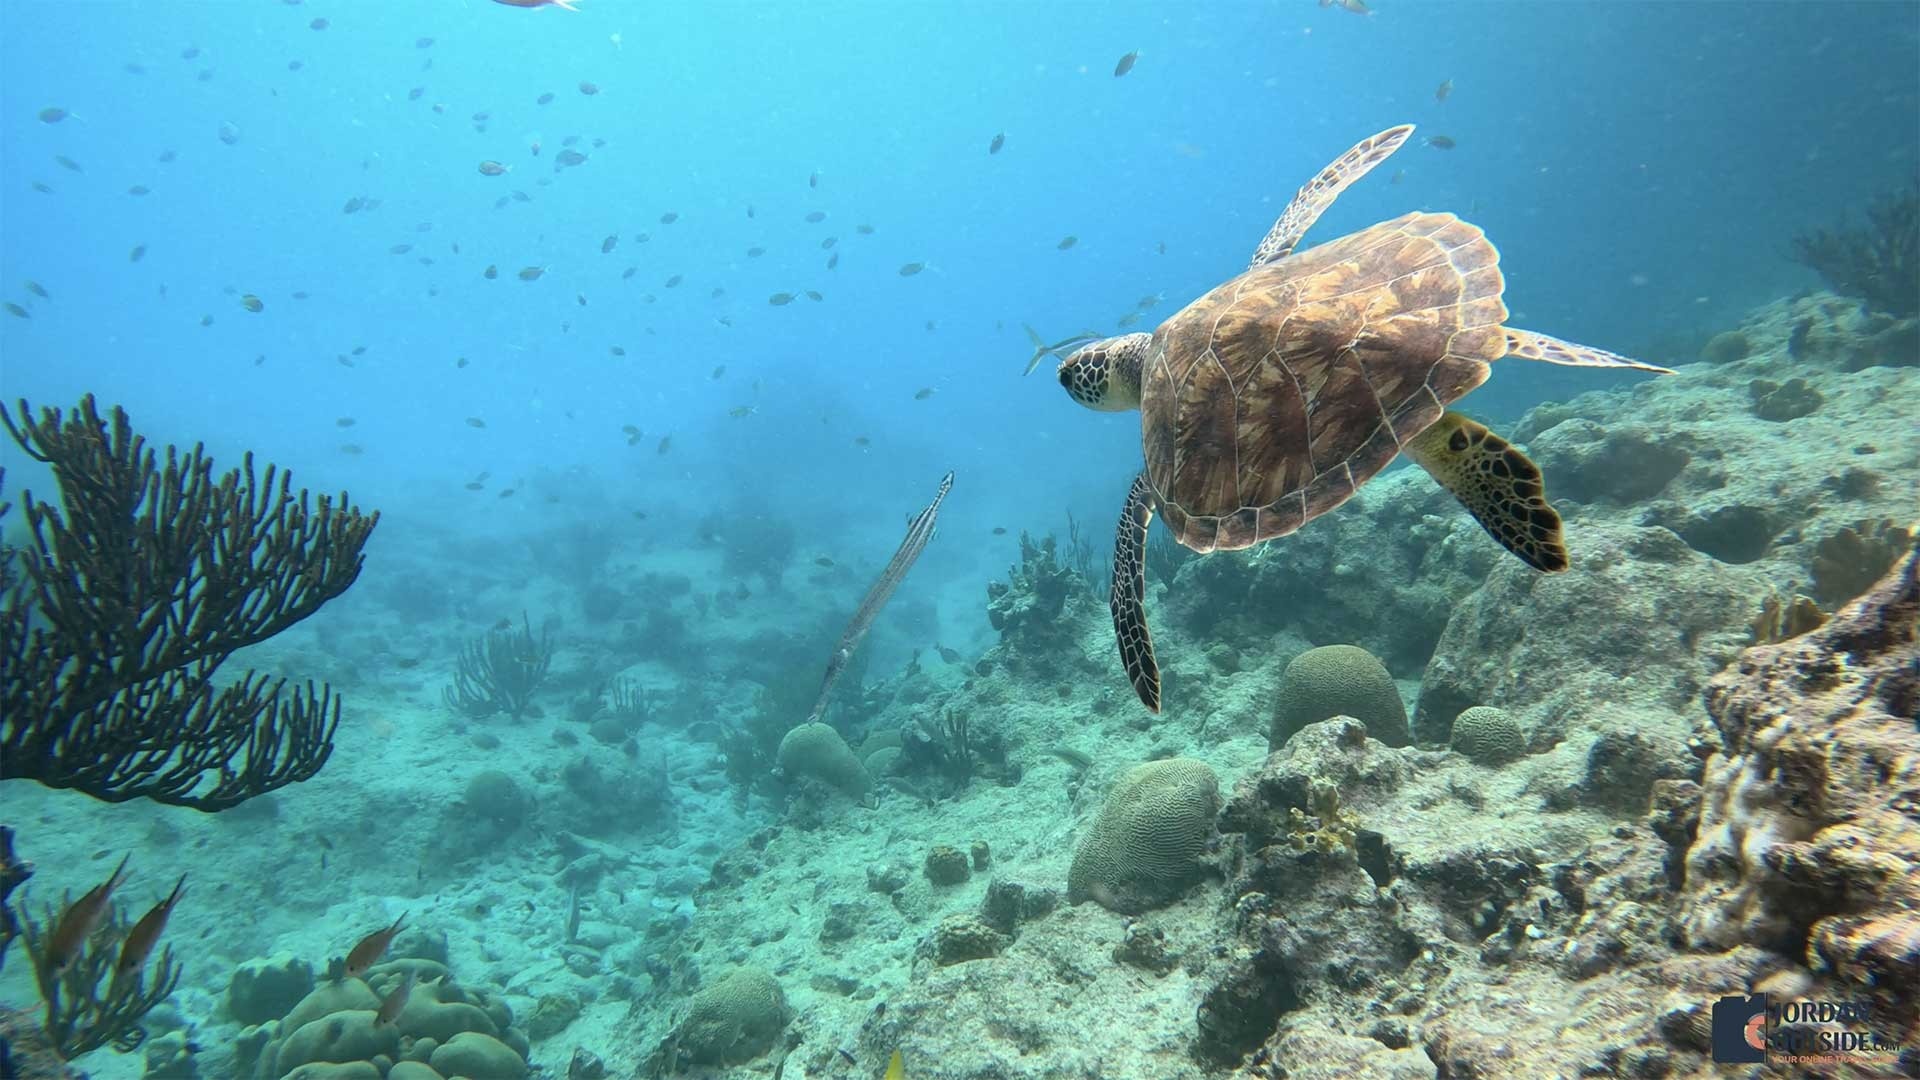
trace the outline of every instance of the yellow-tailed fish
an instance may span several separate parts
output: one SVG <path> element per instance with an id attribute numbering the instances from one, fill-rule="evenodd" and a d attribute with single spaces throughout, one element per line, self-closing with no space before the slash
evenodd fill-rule
<path id="1" fill-rule="evenodd" d="M 896 1049 L 890 1059 L 884 1080 L 905 1080 L 905 1074 L 902 1053 Z"/>
<path id="2" fill-rule="evenodd" d="M 47 940 L 45 955 L 50 972 L 56 980 L 71 968 L 82 952 L 86 941 L 105 921 L 110 911 L 111 894 L 125 881 L 125 868 L 129 857 L 124 857 L 108 880 L 90 890 L 63 912 Z"/>

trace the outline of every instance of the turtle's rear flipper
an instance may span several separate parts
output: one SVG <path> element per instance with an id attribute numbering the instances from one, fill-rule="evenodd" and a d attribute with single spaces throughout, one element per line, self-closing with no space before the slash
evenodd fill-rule
<path id="1" fill-rule="evenodd" d="M 1140 475 L 1134 480 L 1116 534 L 1110 607 L 1122 662 L 1139 699 L 1156 714 L 1161 708 L 1160 676 L 1144 611 L 1146 538 L 1153 513 L 1146 476 Z"/>
<path id="2" fill-rule="evenodd" d="M 1642 362 L 1597 348 L 1572 343 L 1531 331 L 1506 327 L 1507 355 L 1567 366 L 1632 369 L 1664 374 L 1674 374 L 1672 369 Z"/>
<path id="3" fill-rule="evenodd" d="M 1448 412 L 1404 446 L 1407 454 L 1454 495 L 1496 540 L 1535 569 L 1547 572 L 1565 571 L 1569 564 L 1559 515 L 1546 501 L 1540 472 L 1533 462 L 1499 435 L 1457 413 Z"/>

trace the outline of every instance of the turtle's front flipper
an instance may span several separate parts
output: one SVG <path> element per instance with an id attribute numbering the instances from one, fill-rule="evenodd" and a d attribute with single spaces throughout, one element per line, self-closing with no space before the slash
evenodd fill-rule
<path id="1" fill-rule="evenodd" d="M 1144 611 L 1146 539 L 1153 512 L 1147 479 L 1143 473 L 1134 480 L 1117 530 L 1112 569 L 1113 574 L 1110 607 L 1121 658 L 1133 687 L 1140 700 L 1156 714 L 1161 708 L 1160 676 Z"/>
<path id="2" fill-rule="evenodd" d="M 1352 147 L 1299 190 L 1256 250 L 1249 264 L 1249 269 L 1280 259 L 1291 253 L 1312 225 L 1344 190 L 1403 145 L 1414 130 L 1413 125 L 1400 125 L 1377 134 Z"/>
<path id="3" fill-rule="evenodd" d="M 1529 565 L 1545 572 L 1565 571 L 1569 564 L 1559 516 L 1545 500 L 1541 474 L 1536 465 L 1506 440 L 1457 413 L 1449 412 L 1404 446 L 1407 454 L 1466 507 L 1491 536 Z"/>
<path id="4" fill-rule="evenodd" d="M 1544 334 L 1506 326 L 1507 355 L 1568 366 L 1634 369 L 1663 374 L 1674 374 L 1672 369 L 1642 362 L 1597 348 L 1567 342 Z"/>

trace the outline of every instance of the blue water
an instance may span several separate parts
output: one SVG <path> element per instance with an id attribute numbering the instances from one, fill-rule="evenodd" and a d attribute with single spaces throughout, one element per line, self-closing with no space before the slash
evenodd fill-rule
<path id="1" fill-rule="evenodd" d="M 503 536 L 568 517 L 671 547 L 705 514 L 791 519 L 811 549 L 881 560 L 947 468 L 959 482 L 916 580 L 968 590 L 1013 559 L 1018 530 L 1061 528 L 1069 508 L 1104 536 L 1139 456 L 1135 418 L 1084 413 L 1042 372 L 1023 380 L 1026 321 L 1050 337 L 1113 325 L 1144 294 L 1167 294 L 1143 328 L 1238 269 L 1299 182 L 1359 138 L 1400 121 L 1458 140 L 1451 152 L 1413 144 L 1344 197 L 1309 238 L 1323 239 L 1417 207 L 1453 210 L 1484 226 L 1502 249 L 1517 324 L 1669 362 L 1752 307 L 1816 282 L 1786 257 L 1788 238 L 1915 176 L 1920 7 L 1910 3 L 1382 4 L 1369 18 L 1311 4 L 662 4 L 582 0 L 579 13 L 484 3 L 114 3 L 0 5 L 0 289 L 32 318 L 0 317 L 4 396 L 64 406 L 91 390 L 159 441 L 204 441 L 225 465 L 250 448 L 316 489 L 346 489 L 403 533 L 411 520 Z M 1469 405 L 1508 420 L 1533 402 L 1638 378 L 1508 363 Z M 589 161 L 556 173 L 553 161 L 570 134 Z M 825 298 L 772 307 L 768 294 L 807 289 Z M 10 488 L 36 480 L 9 451 Z M 352 197 L 380 199 L 378 209 L 342 214 Z M 1114 62 L 1137 48 L 1137 68 L 1116 79 Z M 512 166 L 506 176 L 481 176 L 483 158 Z"/>

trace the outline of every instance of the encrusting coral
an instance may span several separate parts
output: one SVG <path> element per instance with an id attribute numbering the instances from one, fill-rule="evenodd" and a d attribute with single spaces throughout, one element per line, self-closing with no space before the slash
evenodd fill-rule
<path id="1" fill-rule="evenodd" d="M 527 1075 L 529 1046 L 526 1035 L 513 1025 L 512 1011 L 496 993 L 455 984 L 446 965 L 430 959 L 400 958 L 370 967 L 363 978 L 343 976 L 322 981 L 282 1018 L 242 1030 L 235 1059 L 236 1074 L 264 1080 L 376 1080 L 403 1076 L 418 1080 L 484 1076 L 491 1080 L 519 1080 Z M 386 1023 L 378 1016 L 383 1004 L 410 972 L 415 981 L 400 1012 Z"/>

